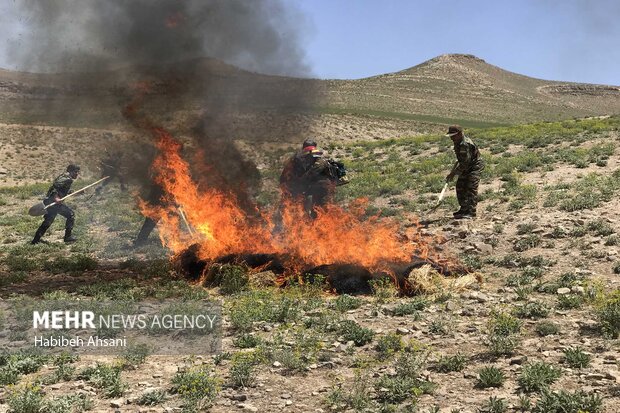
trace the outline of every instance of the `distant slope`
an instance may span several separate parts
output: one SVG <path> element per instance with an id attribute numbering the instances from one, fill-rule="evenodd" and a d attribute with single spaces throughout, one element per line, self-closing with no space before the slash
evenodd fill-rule
<path id="1" fill-rule="evenodd" d="M 135 76 L 136 68 L 120 68 L 114 71 L 76 75 L 23 73 L 0 70 L 0 122 L 123 129 L 126 125 L 119 109 L 129 101 L 137 82 L 152 81 L 151 97 L 148 110 L 181 123 L 190 114 L 209 108 L 233 112 L 248 109 L 255 113 L 264 113 L 275 109 L 310 116 L 314 113 L 336 116 L 355 116 L 390 119 L 406 132 L 412 123 L 437 124 L 459 122 L 467 126 L 486 126 L 609 114 L 620 114 L 620 87 L 546 81 L 509 72 L 470 55 L 442 55 L 406 70 L 357 80 L 330 80 L 300 79 L 251 73 L 212 59 L 197 59 L 166 68 L 139 68 L 140 76 Z M 184 91 L 182 100 L 173 97 L 180 90 Z M 183 82 L 188 76 L 195 80 L 191 85 Z"/>
<path id="2" fill-rule="evenodd" d="M 471 55 L 454 54 L 440 56 L 406 70 L 358 80 L 329 80 L 327 101 L 330 108 L 347 109 L 362 112 L 368 111 L 424 115 L 439 118 L 505 123 L 559 119 L 572 117 L 620 113 L 620 87 L 546 81 L 513 73 L 487 63 L 483 60 Z"/>

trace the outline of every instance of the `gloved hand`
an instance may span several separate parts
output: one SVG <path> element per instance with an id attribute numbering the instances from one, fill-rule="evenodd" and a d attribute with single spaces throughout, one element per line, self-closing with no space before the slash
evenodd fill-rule
<path id="1" fill-rule="evenodd" d="M 451 173 L 446 176 L 445 181 L 448 182 L 452 181 L 454 178 L 455 174 L 451 172 Z"/>

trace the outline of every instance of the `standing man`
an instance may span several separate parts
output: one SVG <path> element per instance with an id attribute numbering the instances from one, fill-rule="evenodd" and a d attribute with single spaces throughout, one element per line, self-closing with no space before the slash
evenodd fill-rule
<path id="1" fill-rule="evenodd" d="M 122 152 L 119 150 L 110 153 L 106 147 L 104 150 L 105 157 L 100 160 L 99 165 L 101 172 L 101 178 L 108 177 L 109 179 L 105 180 L 95 191 L 96 196 L 100 194 L 103 188 L 116 178 L 119 182 L 121 191 L 125 191 L 127 190 L 123 176 L 121 172 L 121 168 Z"/>
<path id="2" fill-rule="evenodd" d="M 143 224 L 136 238 L 133 243 L 133 247 L 139 247 L 146 244 L 149 236 L 156 226 L 159 220 L 160 219 L 154 219 L 146 215 Z M 163 188 L 158 183 L 152 183 L 152 185 L 147 196 L 146 201 L 153 206 L 163 206 L 164 202 L 163 198 L 164 192 Z"/>
<path id="3" fill-rule="evenodd" d="M 454 150 L 457 160 L 450 173 L 446 178 L 446 182 L 450 182 L 457 174 L 456 191 L 457 197 L 460 209 L 453 214 L 455 219 L 464 219 L 476 217 L 476 210 L 478 199 L 478 190 L 481 172 L 484 168 L 484 164 L 479 152 L 478 148 L 470 138 L 464 136 L 462 126 L 454 125 L 449 127 L 448 132 L 446 136 L 452 139 L 454 146 Z"/>
<path id="4" fill-rule="evenodd" d="M 78 176 L 80 172 L 80 167 L 72 163 L 66 167 L 66 172 L 57 177 L 49 189 L 43 202 L 46 205 L 56 202 L 56 204 L 46 209 L 46 213 L 44 216 L 44 220 L 36 232 L 31 244 L 37 244 L 41 242 L 41 239 L 47 230 L 52 224 L 58 214 L 66 218 L 64 242 L 69 243 L 75 242 L 77 239 L 71 235 L 75 219 L 73 210 L 59 200 L 71 193 L 70 188 L 73 182 Z"/>
<path id="5" fill-rule="evenodd" d="M 329 160 L 325 158 L 323 152 L 318 149 L 315 140 L 307 139 L 303 142 L 301 150 L 291 157 L 286 164 L 280 177 L 280 183 L 283 199 L 287 199 L 296 201 L 303 202 L 305 211 L 314 219 L 318 215 L 314 207 L 325 207 L 331 200 L 335 191 L 336 184 L 338 177 L 334 176 Z"/>

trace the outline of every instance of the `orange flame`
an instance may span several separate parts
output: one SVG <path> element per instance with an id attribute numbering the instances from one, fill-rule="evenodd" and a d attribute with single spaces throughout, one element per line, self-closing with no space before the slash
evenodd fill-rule
<path id="1" fill-rule="evenodd" d="M 209 260 L 229 254 L 262 253 L 278 253 L 289 257 L 293 266 L 330 264 L 335 263 L 352 263 L 376 270 L 386 270 L 386 263 L 409 263 L 414 255 L 424 259 L 430 258 L 441 261 L 435 248 L 437 239 L 421 233 L 417 222 L 413 223 L 406 235 L 400 232 L 398 223 L 377 217 L 363 218 L 367 201 L 358 199 L 346 209 L 337 205 L 330 205 L 318 211 L 317 219 L 311 220 L 300 203 L 288 202 L 280 209 L 283 230 L 276 233 L 275 226 L 270 218 L 276 210 L 258 212 L 259 220 L 254 216 L 249 216 L 239 205 L 234 195 L 203 185 L 199 185 L 191 178 L 189 165 L 180 154 L 181 144 L 162 128 L 153 128 L 159 153 L 152 166 L 156 181 L 164 190 L 164 206 L 151 206 L 141 201 L 140 206 L 144 214 L 159 220 L 159 234 L 162 242 L 176 254 L 183 251 L 193 244 L 199 243 L 199 258 Z M 185 231 L 177 206 L 181 206 L 192 231 Z"/>

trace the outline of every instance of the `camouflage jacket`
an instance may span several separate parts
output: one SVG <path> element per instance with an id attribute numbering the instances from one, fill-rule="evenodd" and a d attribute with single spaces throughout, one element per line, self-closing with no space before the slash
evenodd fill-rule
<path id="1" fill-rule="evenodd" d="M 454 150 L 458 163 L 458 164 L 454 170 L 455 174 L 460 175 L 472 172 L 484 170 L 484 163 L 477 146 L 475 144 L 471 139 L 465 136 L 460 143 L 454 145 Z"/>
<path id="2" fill-rule="evenodd" d="M 280 177 L 280 184 L 287 186 L 294 185 L 308 185 L 324 179 L 333 179 L 329 162 L 325 157 L 316 158 L 306 155 L 300 150 L 287 162 Z"/>
<path id="3" fill-rule="evenodd" d="M 102 174 L 110 176 L 114 176 L 119 174 L 121 160 L 117 157 L 109 156 L 99 162 L 99 167 L 102 172 Z"/>
<path id="4" fill-rule="evenodd" d="M 67 171 L 56 178 L 53 183 L 51 187 L 47 190 L 46 198 L 50 199 L 56 197 L 62 198 L 71 193 L 70 188 L 73 182 L 73 180 Z"/>

